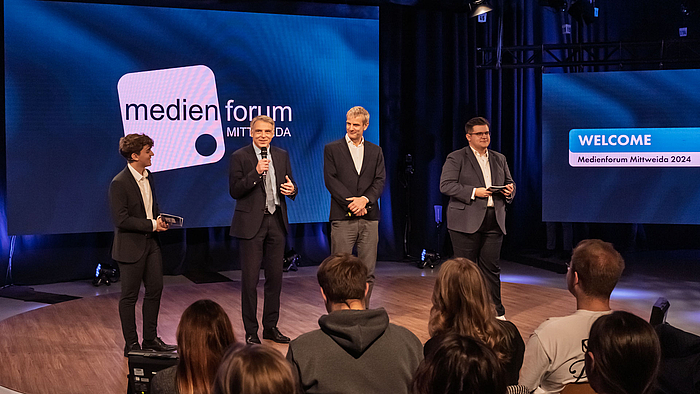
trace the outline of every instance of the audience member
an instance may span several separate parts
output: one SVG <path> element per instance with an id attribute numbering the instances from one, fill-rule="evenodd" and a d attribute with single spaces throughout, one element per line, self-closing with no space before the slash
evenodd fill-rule
<path id="1" fill-rule="evenodd" d="M 599 394 L 647 394 L 653 392 L 660 363 L 661 355 L 661 350 L 658 337 L 653 327 L 646 321 L 630 313 L 622 311 L 616 311 L 611 314 L 603 316 L 597 319 L 591 328 L 588 343 L 588 349 L 585 355 L 585 367 L 591 387 Z"/>
<path id="2" fill-rule="evenodd" d="M 408 393 L 412 377 L 423 357 L 421 343 L 415 335 L 405 328 L 389 323 L 388 313 L 382 308 L 365 310 L 364 303 L 367 290 L 367 269 L 360 259 L 349 254 L 336 254 L 324 260 L 318 270 L 317 277 L 328 313 L 319 319 L 320 329 L 301 335 L 290 343 L 287 355 L 302 390 L 308 393 Z"/>
<path id="3" fill-rule="evenodd" d="M 207 394 L 211 392 L 211 388 L 218 368 L 222 358 L 228 348 L 236 342 L 229 317 L 220 305 L 210 300 L 199 300 L 190 305 L 182 314 L 177 331 L 177 339 L 179 358 L 178 365 L 163 370 L 156 374 L 151 383 L 151 392 L 155 394 Z"/>
<path id="4" fill-rule="evenodd" d="M 254 345 L 234 347 L 226 354 L 217 374 L 213 394 L 294 394 L 298 392 L 290 366 L 279 351 L 273 348 L 262 345 Z"/>
<path id="5" fill-rule="evenodd" d="M 574 250 L 566 276 L 567 286 L 572 295 L 576 298 L 577 310 L 574 314 L 564 317 L 551 318 L 541 324 L 534 332 L 527 343 L 519 383 L 538 393 L 559 393 L 567 383 L 587 382 L 584 366 L 584 354 L 590 328 L 599 317 L 610 313 L 609 298 L 624 269 L 624 260 L 611 244 L 600 240 L 582 240 Z"/>
<path id="6" fill-rule="evenodd" d="M 507 385 L 517 385 L 519 373 L 522 364 L 525 344 L 517 328 L 513 323 L 496 318 L 493 305 L 484 281 L 478 267 L 466 258 L 454 258 L 443 263 L 436 280 L 432 297 L 432 306 L 429 324 L 429 332 L 432 337 L 425 345 L 424 354 L 426 358 L 430 357 L 449 333 L 455 333 L 476 338 L 488 345 L 496 355 L 503 368 Z"/>
<path id="7" fill-rule="evenodd" d="M 477 339 L 452 332 L 443 336 L 441 341 L 430 357 L 426 357 L 419 367 L 414 377 L 412 385 L 413 394 L 506 394 L 506 386 L 503 369 L 500 360 L 490 347 Z"/>

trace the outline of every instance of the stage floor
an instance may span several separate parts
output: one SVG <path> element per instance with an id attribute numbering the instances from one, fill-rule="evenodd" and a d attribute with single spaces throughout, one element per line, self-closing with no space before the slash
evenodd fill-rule
<path id="1" fill-rule="evenodd" d="M 94 288 L 89 281 L 33 286 L 38 291 L 78 296 L 82 299 L 51 305 L 0 298 L 0 360 L 4 361 L 0 373 L 0 386 L 23 393 L 124 393 L 126 389 L 127 360 L 122 355 L 123 347 L 117 305 L 120 291 L 119 284 Z M 548 317 L 565 315 L 575 311 L 575 301 L 566 289 L 565 275 L 506 261 L 502 261 L 503 297 L 507 318 L 516 324 L 525 340 L 538 325 Z M 661 295 L 669 298 L 671 305 L 668 322 L 696 334 L 700 332 L 700 285 L 696 276 L 686 276 L 681 272 L 669 278 L 662 277 L 650 270 L 631 269 L 628 261 L 628 268 L 613 295 L 612 305 L 614 309 L 625 309 L 648 319 L 652 303 Z M 377 282 L 372 299 L 372 307 L 386 307 L 392 322 L 412 330 L 423 342 L 428 339 L 427 324 L 435 270 L 421 270 L 408 263 L 380 262 L 377 268 Z M 230 316 L 238 339 L 242 340 L 244 333 L 240 317 L 240 271 L 222 272 L 233 281 L 207 284 L 195 284 L 183 276 L 166 276 L 159 322 L 159 334 L 166 342 L 175 343 L 175 331 L 182 311 L 197 299 L 208 298 L 221 304 Z M 317 328 L 317 320 L 325 311 L 315 277 L 316 267 L 301 267 L 299 272 L 285 273 L 279 329 L 293 338 L 303 333 Z M 286 346 L 264 341 L 268 345 L 286 353 Z M 259 291 L 262 296 L 261 281 Z"/>

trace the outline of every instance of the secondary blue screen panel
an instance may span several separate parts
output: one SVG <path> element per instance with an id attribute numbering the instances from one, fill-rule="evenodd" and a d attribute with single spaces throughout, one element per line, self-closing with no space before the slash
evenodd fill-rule
<path id="1" fill-rule="evenodd" d="M 345 112 L 357 104 L 370 111 L 371 123 L 364 136 L 369 141 L 379 144 L 379 20 L 373 19 L 289 15 L 27 0 L 4 1 L 8 232 L 14 234 L 95 232 L 112 230 L 107 197 L 109 182 L 127 163 L 118 153 L 118 139 L 126 133 L 144 132 L 155 139 L 153 166 L 161 211 L 185 217 L 185 227 L 229 226 L 235 203 L 228 193 L 229 154 L 250 143 L 249 122 L 256 114 L 267 114 L 276 120 L 276 136 L 271 143 L 288 151 L 299 191 L 296 201 L 288 203 L 290 223 L 327 222 L 330 198 L 323 181 L 323 145 L 345 135 Z"/>
<path id="2" fill-rule="evenodd" d="M 543 98 L 542 121 L 543 147 L 543 221 L 680 224 L 700 224 L 700 89 L 700 70 L 648 71 L 565 74 L 543 74 Z"/>

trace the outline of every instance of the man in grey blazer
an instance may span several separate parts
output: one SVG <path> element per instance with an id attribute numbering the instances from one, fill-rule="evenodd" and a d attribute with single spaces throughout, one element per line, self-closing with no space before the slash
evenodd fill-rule
<path id="1" fill-rule="evenodd" d="M 506 314 L 501 302 L 499 258 L 503 237 L 506 233 L 505 218 L 505 205 L 511 202 L 515 193 L 515 184 L 511 176 L 505 156 L 488 148 L 490 141 L 489 123 L 485 118 L 477 117 L 468 121 L 465 126 L 466 137 L 470 145 L 449 154 L 443 167 L 440 182 L 440 191 L 450 197 L 447 213 L 447 225 L 453 246 L 454 256 L 466 258 L 477 264 L 490 290 L 497 316 L 502 317 Z"/>
<path id="2" fill-rule="evenodd" d="M 122 291 L 119 303 L 119 312 L 123 334 L 126 343 L 124 351 L 125 358 L 130 350 L 148 349 L 160 351 L 175 350 L 175 346 L 165 344 L 157 335 L 157 321 L 163 284 L 162 261 L 161 251 L 157 238 L 157 232 L 165 231 L 169 227 L 160 218 L 154 183 L 152 174 L 145 168 L 151 165 L 153 140 L 144 134 L 129 134 L 119 140 L 119 152 L 127 161 L 127 166 L 113 178 L 109 190 L 110 209 L 115 228 L 112 250 L 112 257 L 119 265 Z M 145 295 L 142 308 L 143 322 L 143 344 L 139 346 L 135 317 L 135 308 L 142 280 L 145 288 Z"/>
<path id="3" fill-rule="evenodd" d="M 363 107 L 357 106 L 350 109 L 346 115 L 346 136 L 324 146 L 324 178 L 326 187 L 331 194 L 330 213 L 329 217 L 331 224 L 331 254 L 344 253 L 351 254 L 355 246 L 358 256 L 369 270 L 367 280 L 369 287 L 365 301 L 365 307 L 369 309 L 369 302 L 375 280 L 374 271 L 377 257 L 379 209 L 378 200 L 382 193 L 385 182 L 385 167 L 382 148 L 364 139 L 363 134 L 369 124 L 369 113 Z"/>
<path id="4" fill-rule="evenodd" d="M 265 275 L 263 317 L 263 338 L 279 343 L 288 343 L 290 338 L 282 334 L 278 328 L 281 289 L 283 273 L 284 250 L 288 225 L 286 198 L 294 199 L 299 191 L 293 177 L 288 154 L 285 150 L 269 145 L 274 135 L 274 120 L 267 116 L 262 115 L 254 118 L 251 123 L 252 144 L 239 149 L 231 155 L 229 178 L 230 195 L 237 200 L 230 230 L 230 235 L 239 239 L 240 258 L 242 279 L 241 294 L 242 318 L 246 334 L 245 338 L 246 344 L 259 344 L 257 312 L 257 287 L 261 265 Z"/>

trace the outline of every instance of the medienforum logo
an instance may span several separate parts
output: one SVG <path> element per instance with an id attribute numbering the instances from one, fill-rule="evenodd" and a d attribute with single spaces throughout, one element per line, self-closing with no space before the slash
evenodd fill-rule
<path id="1" fill-rule="evenodd" d="M 214 73 L 206 65 L 184 67 L 131 73 L 121 76 L 117 86 L 125 135 L 133 133 L 145 133 L 154 139 L 156 157 L 150 170 L 155 172 L 194 166 L 218 162 L 225 154 L 224 139 L 218 104 L 218 97 Z"/>

